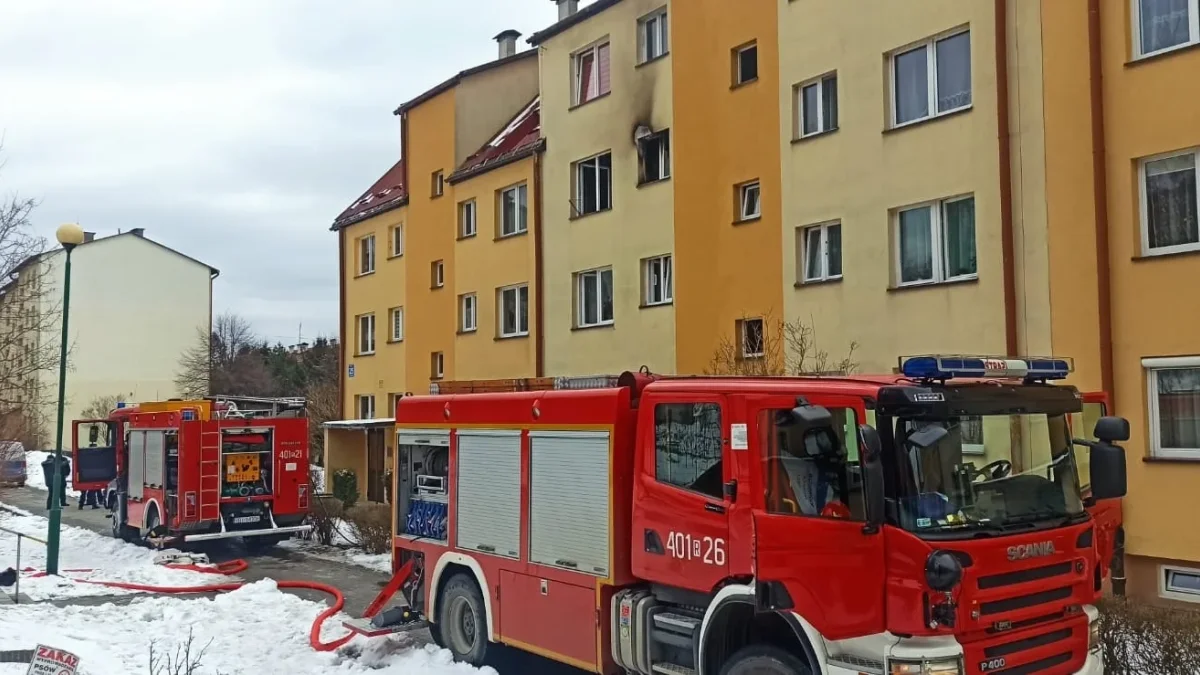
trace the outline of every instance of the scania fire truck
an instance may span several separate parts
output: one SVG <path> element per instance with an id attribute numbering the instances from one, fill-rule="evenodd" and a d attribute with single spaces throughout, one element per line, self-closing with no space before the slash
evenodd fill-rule
<path id="1" fill-rule="evenodd" d="M 736 675 L 759 672 L 787 675 L 933 675 L 1103 672 L 1094 604 L 1099 596 L 1125 489 L 1126 420 L 1106 416 L 1103 397 L 1060 384 L 1073 367 L 1069 359 L 924 356 L 902 358 L 895 375 L 820 377 L 658 377 L 644 370 L 597 382 L 561 379 L 551 390 L 409 396 L 397 401 L 394 568 L 412 570 L 405 586 L 406 620 L 425 617 L 436 641 L 461 660 L 479 665 L 492 643 L 504 643 L 597 673 Z"/>
<path id="2" fill-rule="evenodd" d="M 308 422 L 299 408 L 267 417 L 272 412 L 239 410 L 235 401 L 205 399 L 141 403 L 133 407 L 120 406 L 104 420 L 77 420 L 73 424 L 75 459 L 71 466 L 76 490 L 111 489 L 109 505 L 113 536 L 130 541 L 146 541 L 159 545 L 240 537 L 249 549 L 262 549 L 311 528 L 303 523 L 309 506 Z"/>

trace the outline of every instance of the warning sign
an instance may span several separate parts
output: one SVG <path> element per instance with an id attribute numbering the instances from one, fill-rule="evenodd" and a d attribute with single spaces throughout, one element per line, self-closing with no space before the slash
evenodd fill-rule
<path id="1" fill-rule="evenodd" d="M 227 483 L 248 482 L 258 481 L 260 477 L 260 457 L 258 453 L 236 453 L 225 455 L 226 474 L 225 479 Z"/>
<path id="2" fill-rule="evenodd" d="M 42 645 L 38 645 L 35 650 L 33 658 L 25 675 L 75 675 L 79 662 L 79 656 L 64 650 Z"/>

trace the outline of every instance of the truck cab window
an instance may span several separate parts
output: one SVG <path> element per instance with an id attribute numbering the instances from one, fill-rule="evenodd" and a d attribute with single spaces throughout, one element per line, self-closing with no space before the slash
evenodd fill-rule
<path id="1" fill-rule="evenodd" d="M 790 411 L 786 409 L 769 409 L 759 412 L 758 425 L 766 490 L 767 511 L 771 513 L 866 520 L 861 475 L 858 462 L 855 416 L 853 409 L 831 409 L 835 423 L 834 429 L 800 429 L 789 424 Z"/>
<path id="2" fill-rule="evenodd" d="M 708 495 L 718 499 L 722 498 L 722 434 L 720 405 L 714 403 L 672 403 L 656 405 L 655 414 L 656 478 L 659 482 Z"/>

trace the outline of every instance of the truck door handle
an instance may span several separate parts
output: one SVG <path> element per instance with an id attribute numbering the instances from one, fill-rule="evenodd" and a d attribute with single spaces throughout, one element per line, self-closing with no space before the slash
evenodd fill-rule
<path id="1" fill-rule="evenodd" d="M 660 555 L 664 554 L 664 549 L 659 535 L 654 530 L 648 529 L 644 529 L 644 547 L 646 552 L 651 554 Z"/>
<path id="2" fill-rule="evenodd" d="M 709 512 L 720 514 L 724 514 L 726 511 L 725 506 L 711 503 L 705 503 L 705 510 Z"/>

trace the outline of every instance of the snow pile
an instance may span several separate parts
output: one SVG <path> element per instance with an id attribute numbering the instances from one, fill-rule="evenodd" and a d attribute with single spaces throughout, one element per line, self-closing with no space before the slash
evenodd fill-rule
<path id="1" fill-rule="evenodd" d="M 320 653 L 311 649 L 307 637 L 312 622 L 325 606 L 281 592 L 272 580 L 264 580 L 212 599 L 157 596 L 136 599 L 127 606 L 68 607 L 58 608 L 47 605 L 23 605 L 6 608 L 0 615 L 0 650 L 29 649 L 39 643 L 72 651 L 80 657 L 81 675 L 118 675 L 148 671 L 151 642 L 157 655 L 172 655 L 188 641 L 187 626 L 193 631 L 192 655 L 207 646 L 195 674 L 315 675 L 320 673 L 396 675 L 497 675 L 492 668 L 479 669 L 452 662 L 449 652 L 432 646 L 416 646 L 410 637 L 356 639 L 338 652 Z M 326 622 L 321 638 L 326 642 L 346 634 L 337 617 Z M 0 675 L 23 674 L 28 665 L 0 664 Z"/>
<path id="2" fill-rule="evenodd" d="M 76 581 L 80 579 L 115 581 L 160 586 L 192 586 L 235 581 L 235 577 L 227 577 L 169 568 L 152 563 L 158 552 L 68 525 L 63 525 L 60 533 L 59 577 L 34 577 L 32 572 L 21 574 L 20 592 L 34 601 L 74 597 L 124 594 L 136 592 Z M 6 505 L 0 512 L 0 527 L 45 540 L 48 532 L 48 519 Z M 46 547 L 40 543 L 22 538 L 20 567 L 44 570 L 46 562 Z M 16 566 L 17 536 L 0 530 L 0 570 Z M 72 569 L 93 569 L 88 572 L 66 572 Z"/>
<path id="3" fill-rule="evenodd" d="M 386 574 L 391 574 L 391 553 L 377 554 L 367 553 L 357 546 L 359 540 L 357 531 L 353 524 L 343 519 L 333 519 L 333 546 L 325 546 L 310 538 L 306 539 L 292 538 L 281 543 L 280 547 L 298 552 L 317 558 L 339 563 L 347 563 Z"/>
<path id="4" fill-rule="evenodd" d="M 41 464 L 44 460 L 53 455 L 55 453 L 43 451 L 28 451 L 26 454 L 26 487 L 42 490 L 47 490 L 47 484 L 44 478 L 43 471 Z M 68 473 L 66 477 L 66 485 L 68 497 L 74 493 L 71 475 Z"/>

